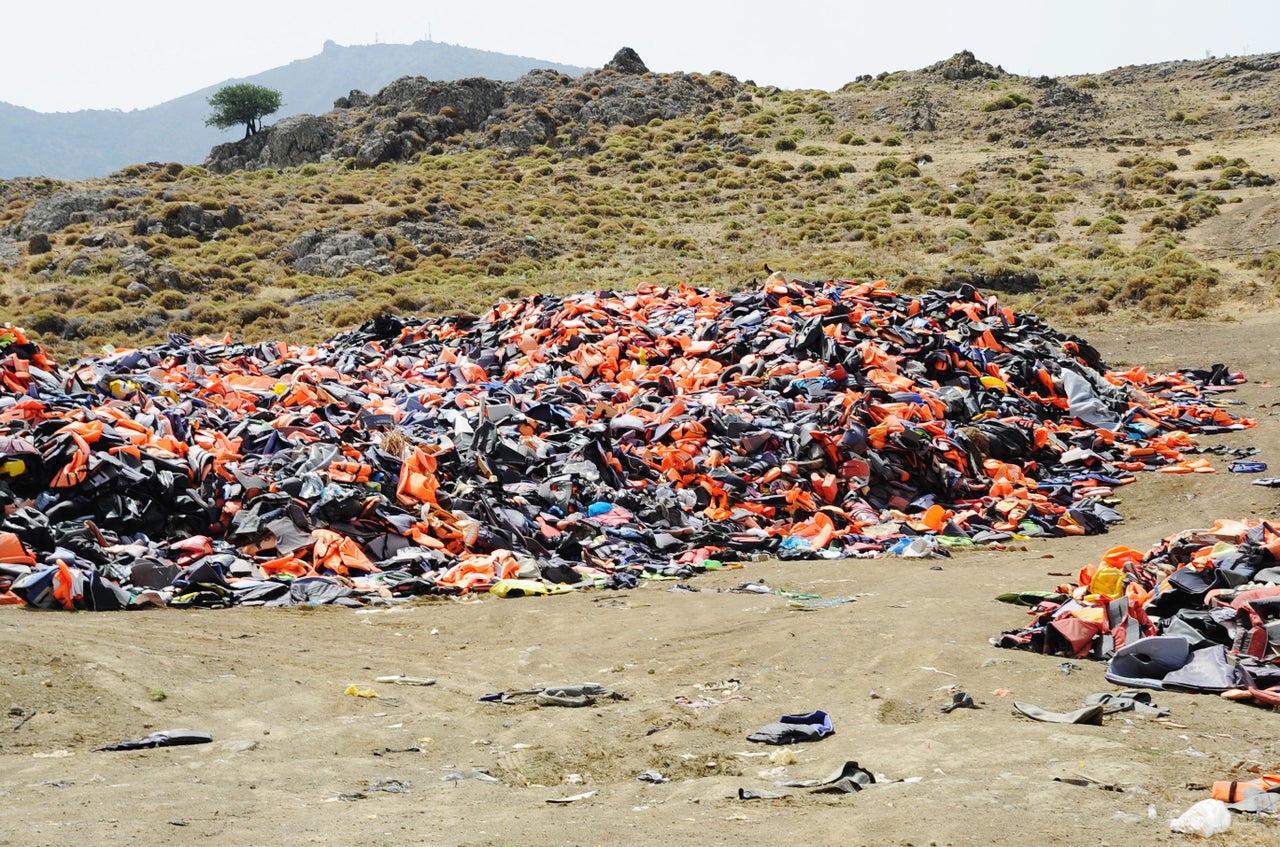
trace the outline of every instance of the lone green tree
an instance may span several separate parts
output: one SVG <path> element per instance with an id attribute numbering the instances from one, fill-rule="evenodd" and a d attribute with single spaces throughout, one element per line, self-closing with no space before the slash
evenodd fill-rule
<path id="1" fill-rule="evenodd" d="M 223 87 L 207 100 L 214 111 L 205 121 L 206 125 L 224 129 L 244 123 L 246 139 L 261 129 L 261 118 L 275 112 L 281 107 L 281 92 L 267 87 L 246 83 L 241 83 Z"/>

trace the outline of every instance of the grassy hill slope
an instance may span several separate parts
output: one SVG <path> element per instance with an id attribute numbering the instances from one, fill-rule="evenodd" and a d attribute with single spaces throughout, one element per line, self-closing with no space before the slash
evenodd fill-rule
<path id="1" fill-rule="evenodd" d="M 771 268 L 806 277 L 884 278 L 907 291 L 972 283 L 1059 321 L 1082 323 L 1102 314 L 1199 318 L 1273 306 L 1280 262 L 1271 176 L 1280 171 L 1272 108 L 1280 99 L 1276 56 L 1167 63 L 1062 79 L 1013 77 L 962 54 L 926 69 L 862 78 L 835 92 L 763 89 L 718 75 L 696 78 L 707 90 L 726 93 L 680 116 L 634 124 L 562 126 L 547 142 L 522 151 L 493 146 L 486 131 L 464 130 L 406 160 L 361 169 L 350 159 L 219 175 L 181 164 L 133 166 L 105 178 L 75 182 L 28 178 L 0 183 L 0 303 L 7 315 L 62 355 L 159 338 L 169 331 L 315 341 L 381 313 L 420 314 L 481 310 L 502 296 L 634 286 L 639 281 L 734 288 Z M 586 102 L 611 96 L 593 77 L 571 91 Z M 649 75 L 657 90 L 681 77 Z"/>

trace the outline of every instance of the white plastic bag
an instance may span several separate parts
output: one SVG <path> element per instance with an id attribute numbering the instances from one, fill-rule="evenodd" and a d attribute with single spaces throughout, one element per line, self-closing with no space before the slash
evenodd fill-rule
<path id="1" fill-rule="evenodd" d="M 1214 799 L 1206 799 L 1196 803 L 1180 816 L 1170 822 L 1170 829 L 1175 832 L 1207 837 L 1224 832 L 1231 826 L 1231 813 L 1224 802 Z"/>

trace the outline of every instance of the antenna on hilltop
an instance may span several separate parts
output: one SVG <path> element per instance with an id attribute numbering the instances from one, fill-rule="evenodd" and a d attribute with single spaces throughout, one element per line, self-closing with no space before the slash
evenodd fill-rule
<path id="1" fill-rule="evenodd" d="M 430 21 L 428 24 L 427 42 L 432 42 L 433 40 L 432 35 L 432 31 Z"/>

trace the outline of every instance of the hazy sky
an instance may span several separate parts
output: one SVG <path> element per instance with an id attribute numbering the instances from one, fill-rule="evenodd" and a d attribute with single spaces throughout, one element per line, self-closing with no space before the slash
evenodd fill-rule
<path id="1" fill-rule="evenodd" d="M 450 0 L 310 0 L 306 4 L 236 0 L 195 4 L 136 0 L 11 2 L 0 16 L 6 36 L 0 51 L 0 100 L 42 111 L 66 111 L 87 108 L 144 108 L 229 79 L 243 77 L 319 53 L 327 38 L 340 44 L 407 43 L 425 39 L 589 67 L 604 65 L 620 46 L 633 46 L 653 71 L 726 71 L 740 78 L 787 88 L 836 89 L 859 74 L 920 68 L 965 49 L 1011 72 L 1027 75 L 1091 73 L 1129 64 L 1280 51 L 1280 2 L 1273 0 L 914 0 L 910 2 L 831 2 L 652 0 L 618 3 L 607 0 Z"/>

